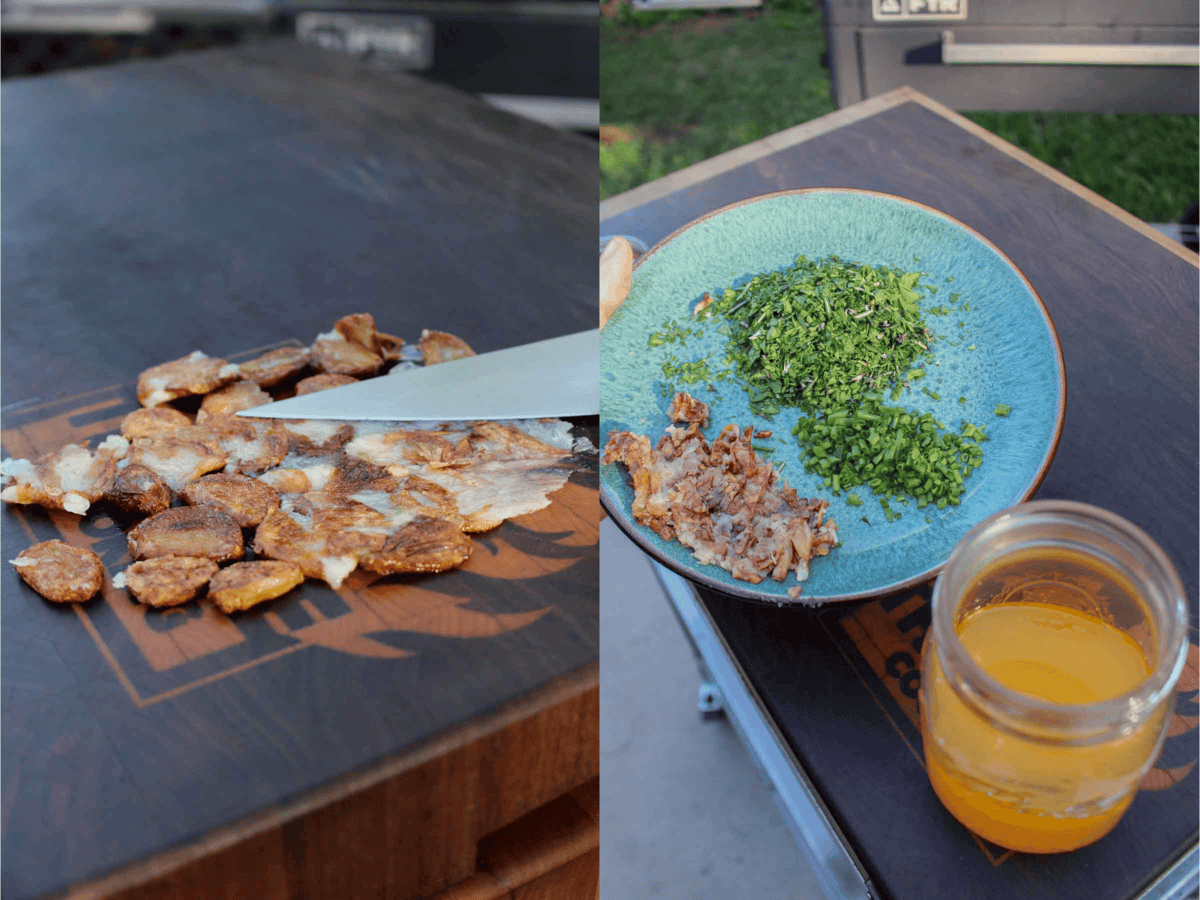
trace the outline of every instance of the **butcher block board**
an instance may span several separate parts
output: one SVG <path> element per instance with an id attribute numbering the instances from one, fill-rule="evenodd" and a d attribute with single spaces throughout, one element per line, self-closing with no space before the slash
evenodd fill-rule
<path id="1" fill-rule="evenodd" d="M 176 846 L 202 840 L 211 830 L 282 805 L 312 806 L 311 791 L 344 798 L 352 784 L 329 793 L 331 781 L 382 778 L 423 743 L 440 740 L 442 750 L 480 756 L 485 747 L 455 741 L 454 732 L 487 733 L 489 715 L 539 689 L 565 695 L 539 713 L 555 717 L 561 702 L 571 709 L 551 734 L 532 740 L 509 735 L 480 760 L 489 769 L 513 768 L 503 777 L 531 780 L 543 754 L 556 755 L 548 783 L 474 797 L 474 785 L 455 783 L 455 771 L 421 775 L 447 782 L 442 791 L 405 791 L 428 804 L 423 813 L 447 817 L 441 835 L 419 817 L 408 823 L 413 840 L 441 844 L 445 854 L 459 841 L 472 868 L 477 839 L 598 773 L 593 751 L 582 740 L 596 732 L 586 669 L 595 662 L 598 511 L 595 474 L 586 457 L 548 506 L 475 537 L 471 559 L 460 569 L 428 576 L 376 576 L 358 571 L 337 591 L 316 580 L 247 612 L 228 617 L 207 602 L 157 610 L 136 602 L 110 578 L 130 564 L 126 535 L 101 504 L 85 517 L 33 507 L 5 507 L 2 550 L 7 561 L 36 541 L 59 539 L 97 552 L 110 575 L 101 596 L 86 604 L 55 606 L 39 598 L 5 564 L 1 570 L 6 804 L 5 855 L 10 862 L 53 853 L 52 868 L 92 878 Z M 47 404 L 33 404 L 4 416 L 4 455 L 33 457 L 68 443 L 99 442 L 136 403 L 132 384 Z M 4 868 L 4 896 L 33 896 L 52 883 L 20 877 L 20 862 Z M 410 871 L 416 895 L 452 882 Z M 372 825 L 351 804 L 349 819 L 370 843 Z M 81 853 L 99 864 L 84 872 L 71 865 Z"/>
<path id="2" fill-rule="evenodd" d="M 3 897 L 44 897 L 167 896 L 283 898 L 427 897 L 474 877 L 484 839 L 598 776 L 598 505 L 594 455 L 576 458 L 576 470 L 547 506 L 476 537 L 471 561 L 461 569 L 432 576 L 351 577 L 337 592 L 315 581 L 249 612 L 226 618 L 204 603 L 164 611 L 146 609 L 111 587 L 82 607 L 50 605 L 0 563 L 0 673 L 3 737 Z M 5 457 L 23 457 L 111 433 L 135 403 L 137 373 L 196 349 L 237 362 L 282 345 L 305 345 L 345 314 L 371 311 L 380 329 L 414 342 L 424 328 L 456 332 L 480 353 L 595 327 L 595 144 L 497 112 L 464 95 L 285 41 L 5 83 L 2 102 L 21 127 L 2 133 L 3 199 L 1 443 Z M 6 506 L 0 513 L 3 561 L 39 540 L 59 538 L 97 551 L 110 576 L 129 562 L 121 528 L 98 505 L 87 517 Z M 573 423 L 596 443 L 594 419 Z"/>

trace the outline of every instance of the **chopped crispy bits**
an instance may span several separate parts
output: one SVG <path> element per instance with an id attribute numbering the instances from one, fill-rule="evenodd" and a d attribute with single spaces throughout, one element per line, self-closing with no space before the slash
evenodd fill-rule
<path id="1" fill-rule="evenodd" d="M 181 411 L 169 406 L 158 406 L 154 407 L 142 407 L 128 414 L 122 422 L 120 433 L 131 441 L 141 438 L 155 436 L 191 425 L 191 419 Z"/>
<path id="2" fill-rule="evenodd" d="M 145 407 L 154 407 L 166 402 L 189 395 L 207 394 L 240 378 L 239 367 L 222 359 L 210 357 L 200 351 L 196 351 L 188 356 L 147 369 L 139 375 L 137 386 L 138 401 Z"/>
<path id="3" fill-rule="evenodd" d="M 631 474 L 635 497 L 631 508 L 635 519 L 666 540 L 675 539 L 692 550 L 699 563 L 723 567 L 737 579 L 756 584 L 768 577 L 780 582 L 793 570 L 798 581 L 807 580 L 809 560 L 827 554 L 837 541 L 836 523 L 824 517 L 829 501 L 802 499 L 782 480 L 774 466 L 758 457 L 752 447 L 753 429 L 728 425 L 710 446 L 694 421 L 685 429 L 669 425 L 657 448 L 652 450 L 647 437 L 626 432 L 611 432 L 602 463 L 623 462 Z"/>
<path id="4" fill-rule="evenodd" d="M 48 600 L 59 603 L 80 603 L 88 600 L 101 590 L 104 578 L 104 568 L 99 556 L 90 550 L 74 547 L 60 540 L 52 540 L 33 545 L 20 553 L 11 563 L 16 569 L 20 577 L 37 593 Z"/>
<path id="5" fill-rule="evenodd" d="M 235 521 L 223 512 L 208 506 L 172 508 L 159 513 L 143 521 L 128 533 L 129 553 L 136 561 L 167 556 L 203 557 L 219 563 L 240 559 L 245 554 L 241 530 Z"/>
<path id="6" fill-rule="evenodd" d="M 278 420 L 245 418 L 232 415 L 222 416 L 214 415 L 205 421 L 203 426 L 228 459 L 226 470 L 247 475 L 258 475 L 281 463 L 288 453 L 289 442 L 286 430 Z"/>
<path id="7" fill-rule="evenodd" d="M 204 397 L 197 415 L 197 422 L 202 423 L 213 417 L 230 415 L 272 402 L 272 397 L 251 379 L 235 382 Z"/>
<path id="8" fill-rule="evenodd" d="M 118 471 L 110 488 L 104 496 L 105 500 L 128 513 L 144 516 L 148 516 L 166 509 L 171 505 L 172 491 L 163 477 L 149 468 L 139 463 L 133 463 Z"/>
<path id="9" fill-rule="evenodd" d="M 341 374 L 320 374 L 303 379 L 297 383 L 295 392 L 297 396 L 308 394 L 353 383 L 360 380 L 349 375 Z"/>
<path id="10" fill-rule="evenodd" d="M 186 486 L 179 494 L 187 505 L 213 507 L 223 512 L 243 528 L 257 526 L 271 512 L 280 506 L 280 494 L 264 481 L 233 473 L 217 473 L 199 478 Z"/>
<path id="11" fill-rule="evenodd" d="M 59 450 L 44 455 L 36 461 L 5 459 L 0 466 L 5 485 L 0 494 L 0 500 L 17 504 L 34 504 L 82 515 L 110 489 L 116 474 L 118 462 L 128 454 L 129 443 L 125 438 L 113 435 L 100 444 L 94 452 L 74 444 L 69 444 Z"/>
<path id="12" fill-rule="evenodd" d="M 124 585 L 138 602 L 154 607 L 168 607 L 180 605 L 194 599 L 200 591 L 218 571 L 218 565 L 210 559 L 198 557 L 168 555 L 135 562 L 122 572 Z"/>
<path id="13" fill-rule="evenodd" d="M 241 376 L 254 382 L 264 388 L 276 386 L 299 374 L 310 362 L 310 348 L 300 348 L 288 347 L 271 351 L 239 366 Z"/>
<path id="14" fill-rule="evenodd" d="M 459 527 L 444 519 L 420 515 L 411 522 L 401 527 L 388 537 L 380 551 L 364 556 L 359 563 L 365 570 L 381 574 L 441 572 L 462 565 L 470 556 L 471 540 Z"/>
<path id="15" fill-rule="evenodd" d="M 205 438 L 204 432 L 198 431 L 196 426 L 135 440 L 127 456 L 130 465 L 137 464 L 149 469 L 159 475 L 173 491 L 178 492 L 189 482 L 207 473 L 219 470 L 227 464 L 228 456 L 215 441 Z"/>
<path id="16" fill-rule="evenodd" d="M 372 376 L 378 372 L 383 362 L 382 357 L 373 351 L 348 340 L 336 330 L 331 332 L 318 335 L 311 347 L 311 359 L 313 367 L 320 373 L 349 375 L 358 378 Z"/>
<path id="17" fill-rule="evenodd" d="M 297 566 L 288 562 L 272 560 L 235 563 L 217 573 L 210 582 L 209 597 L 226 614 L 248 609 L 257 604 L 283 595 L 302 582 L 305 576 Z"/>
<path id="18" fill-rule="evenodd" d="M 437 331 L 423 330 L 419 345 L 425 365 L 432 365 L 476 355 L 467 343 L 453 334 Z"/>
<path id="19" fill-rule="evenodd" d="M 693 398 L 685 392 L 677 392 L 668 411 L 668 415 L 673 422 L 684 422 L 693 423 L 702 428 L 707 423 L 710 411 L 708 405 Z"/>

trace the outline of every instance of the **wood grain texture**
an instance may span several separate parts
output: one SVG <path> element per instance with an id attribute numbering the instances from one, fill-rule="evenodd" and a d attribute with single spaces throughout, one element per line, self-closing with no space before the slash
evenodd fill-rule
<path id="1" fill-rule="evenodd" d="M 590 686 L 551 690 L 594 666 L 599 654 L 595 478 L 584 465 L 547 508 L 477 537 L 470 564 L 442 577 L 359 578 L 335 592 L 313 583 L 257 612 L 223 619 L 198 606 L 167 613 L 147 612 L 117 590 L 79 609 L 50 608 L 1 567 L 4 897 L 109 895 L 155 878 L 173 878 L 168 891 L 228 891 L 231 896 L 366 889 L 369 878 L 430 893 L 472 873 L 477 839 L 596 774 Z M 414 342 L 425 327 L 457 333 L 480 352 L 584 330 L 595 323 L 595 147 L 584 139 L 510 116 L 453 91 L 288 41 L 3 84 L 2 101 L 21 127 L 0 134 L 2 178 L 0 269 L 4 454 L 102 436 L 136 403 L 130 388 L 141 369 L 198 350 L 228 359 L 281 342 L 307 343 L 347 312 L 370 311 L 381 329 Z M 34 541 L 60 536 L 97 550 L 111 573 L 123 566 L 124 529 L 101 509 L 86 518 L 0 509 L 4 560 Z M 224 887 L 203 872 L 248 877 Z M 427 789 L 440 790 L 451 815 L 436 808 Z M 203 856 L 225 860 L 204 871 Z"/>
<path id="2" fill-rule="evenodd" d="M 1197 557 L 1200 483 L 1200 279 L 1196 257 L 1064 177 L 911 90 L 887 94 L 886 104 L 844 110 L 851 115 L 770 152 L 754 151 L 697 179 L 681 179 L 602 221 L 602 232 L 633 235 L 650 244 L 720 206 L 774 191 L 810 187 L 858 188 L 895 194 L 939 209 L 980 232 L 1013 260 L 1041 296 L 1058 332 L 1066 367 L 1067 409 L 1059 448 L 1036 497 L 1080 500 L 1112 510 L 1143 528 L 1163 548 L 1179 571 L 1190 607 L 1192 654 L 1196 654 L 1200 562 Z M 1063 856 L 1037 857 L 1011 854 L 973 838 L 936 801 L 923 770 L 919 735 L 913 725 L 922 641 L 928 624 L 928 587 L 862 604 L 817 611 L 761 607 L 702 590 L 702 601 L 774 724 L 780 728 L 883 896 L 904 900 L 952 894 L 963 899 L 1003 896 L 1081 900 L 1125 900 L 1196 840 L 1198 783 L 1195 692 L 1185 688 L 1160 762 L 1162 790 L 1143 790 L 1116 830 L 1094 846 Z"/>
<path id="3" fill-rule="evenodd" d="M 492 848 L 494 878 L 478 879 L 471 891 L 499 882 L 508 891 L 556 869 L 595 846 L 581 847 L 579 841 L 598 840 L 598 670 L 594 667 L 566 681 L 551 703 L 540 697 L 512 704 L 495 730 L 464 744 L 456 733 L 395 766 L 426 760 L 352 793 L 353 779 L 338 787 L 336 799 L 318 798 L 311 810 L 264 829 L 262 820 L 231 828 L 183 854 L 163 855 L 145 864 L 90 884 L 78 885 L 62 895 L 70 900 L 152 900 L 160 897 L 189 898 L 338 898 L 366 896 L 407 900 L 424 897 L 474 878 L 484 846 Z"/>
<path id="4" fill-rule="evenodd" d="M 908 100 L 918 103 L 957 125 L 964 130 L 985 141 L 1061 187 L 1070 191 L 1187 262 L 1200 267 L 1200 255 L 1179 242 L 1170 238 L 1115 204 L 1070 178 L 1063 173 L 942 104 L 918 91 L 905 87 L 894 92 L 896 104 Z"/>

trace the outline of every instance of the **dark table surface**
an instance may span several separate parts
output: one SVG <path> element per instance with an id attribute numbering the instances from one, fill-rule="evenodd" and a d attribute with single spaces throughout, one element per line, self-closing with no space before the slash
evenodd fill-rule
<path id="1" fill-rule="evenodd" d="M 930 898 L 1128 898 L 1197 840 L 1197 710 L 1198 258 L 1092 194 L 914 91 L 902 89 L 611 199 L 601 205 L 601 233 L 638 237 L 649 246 L 695 218 L 726 204 L 776 190 L 828 186 L 893 193 L 943 210 L 991 239 L 1026 274 L 1045 303 L 1058 332 L 1066 365 L 1067 407 L 1058 452 L 1035 497 L 1080 500 L 1112 510 L 1144 528 L 1171 557 L 1183 580 L 1191 610 L 1191 655 L 1163 754 L 1126 816 L 1108 837 L 1075 853 L 1045 857 L 1010 853 L 970 835 L 940 806 L 925 777 L 916 717 L 921 641 L 929 621 L 929 586 L 866 602 L 811 610 L 752 604 L 702 589 L 699 596 L 762 703 L 811 777 L 880 892 L 895 900 Z"/>
<path id="2" fill-rule="evenodd" d="M 449 89 L 363 67 L 349 59 L 284 40 L 4 84 L 2 255 L 4 456 L 20 455 L 110 433 L 136 402 L 132 387 L 141 369 L 198 350 L 237 361 L 284 342 L 304 345 L 347 312 L 371 311 L 381 329 L 415 342 L 424 328 L 453 331 L 482 352 L 595 327 L 595 144 L 497 111 Z M 362 771 L 598 661 L 595 469 L 583 466 L 547 510 L 480 536 L 471 565 L 439 577 L 392 577 L 335 592 L 313 582 L 261 611 L 223 620 L 197 606 L 153 614 L 113 593 L 76 609 L 48 605 L 3 566 L 3 895 L 14 900 L 56 891 L 181 845 L 260 810 L 295 802 L 333 779 Z M 100 509 L 84 518 L 2 510 L 4 560 L 36 539 L 60 536 L 94 546 L 113 572 L 125 566 L 124 535 Z"/>

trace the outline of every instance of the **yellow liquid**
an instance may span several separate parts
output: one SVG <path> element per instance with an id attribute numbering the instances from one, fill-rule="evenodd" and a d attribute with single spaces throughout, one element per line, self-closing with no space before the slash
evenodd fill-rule
<path id="1" fill-rule="evenodd" d="M 928 774 L 935 792 L 950 812 L 973 832 L 1004 847 L 1027 852 L 1053 852 L 1074 849 L 1097 840 L 1113 828 L 1128 806 L 1155 745 L 1163 718 L 1160 712 L 1131 736 L 1099 745 L 1076 747 L 1030 741 L 992 724 L 964 704 L 946 682 L 934 652 L 927 655 L 926 692 L 922 699 L 922 726 Z M 1113 699 L 1130 691 L 1151 674 L 1142 650 L 1127 634 L 1099 619 L 1071 609 L 1038 603 L 1012 602 L 986 607 L 970 615 L 959 628 L 959 639 L 981 668 L 1008 688 L 1048 702 L 1075 705 Z"/>

